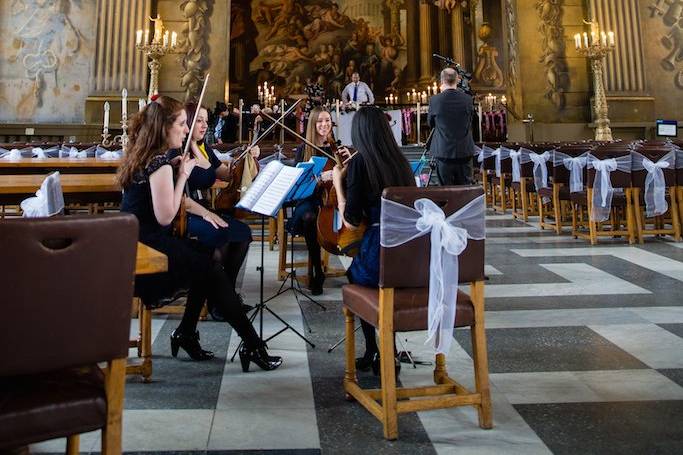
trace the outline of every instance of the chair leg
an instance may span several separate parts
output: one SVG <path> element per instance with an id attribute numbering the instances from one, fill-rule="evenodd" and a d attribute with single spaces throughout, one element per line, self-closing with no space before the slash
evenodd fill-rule
<path id="1" fill-rule="evenodd" d="M 633 188 L 625 188 L 626 198 L 626 224 L 629 240 L 629 244 L 634 244 L 636 239 L 635 217 L 634 213 L 634 209 L 632 201 L 633 195 Z"/>
<path id="2" fill-rule="evenodd" d="M 105 387 L 107 399 L 107 421 L 106 425 L 102 430 L 102 434 L 101 449 L 102 455 L 120 455 L 122 452 L 122 417 L 125 382 L 125 371 L 126 359 L 115 359 L 109 362 L 105 377 Z"/>
<path id="3" fill-rule="evenodd" d="M 356 383 L 357 381 L 355 365 L 355 329 L 354 316 L 352 312 L 346 308 L 343 308 L 343 312 L 345 317 L 345 368 L 344 383 Z M 346 399 L 351 400 L 352 398 L 350 394 L 346 392 Z"/>
<path id="4" fill-rule="evenodd" d="M 475 385 L 477 391 L 481 397 L 481 403 L 478 408 L 479 424 L 481 428 L 486 429 L 492 428 L 492 411 L 489 380 L 486 337 L 484 327 L 484 283 L 480 281 L 471 284 L 471 297 L 474 307 L 475 324 L 471 331 L 474 367 Z"/>
<path id="5" fill-rule="evenodd" d="M 151 382 L 152 370 L 152 339 L 151 335 L 152 331 L 151 325 L 152 311 L 143 305 L 140 305 L 141 310 L 139 318 L 140 328 L 141 326 L 141 340 L 140 338 L 142 365 L 142 371 L 143 381 L 147 383 Z"/>
<path id="6" fill-rule="evenodd" d="M 521 200 L 522 212 L 523 216 L 522 217 L 523 221 L 528 222 L 528 194 L 526 190 L 526 178 L 522 178 L 520 181 L 520 190 Z"/>
<path id="7" fill-rule="evenodd" d="M 398 438 L 396 382 L 394 358 L 393 308 L 394 290 L 392 289 L 380 288 L 380 304 L 379 325 L 381 390 L 384 436 L 387 440 L 394 440 Z"/>
<path id="8" fill-rule="evenodd" d="M 676 197 L 676 187 L 670 187 L 669 191 L 671 202 L 670 212 L 671 216 L 671 220 L 674 233 L 674 238 L 677 242 L 681 240 L 681 228 L 678 216 L 678 211 L 679 211 L 677 198 Z"/>
<path id="9" fill-rule="evenodd" d="M 80 436 L 81 435 L 77 434 L 75 435 L 71 435 L 67 437 L 66 453 L 68 455 L 78 455 L 79 453 L 79 448 Z"/>
<path id="10" fill-rule="evenodd" d="M 644 225 L 642 217 L 641 218 L 642 209 L 640 205 L 640 188 L 634 188 L 632 194 L 633 201 L 635 213 L 635 218 L 637 234 L 640 244 L 644 244 Z"/>
<path id="11" fill-rule="evenodd" d="M 560 235 L 562 230 L 562 213 L 561 206 L 562 202 L 560 198 L 559 191 L 560 193 L 560 188 L 559 184 L 553 184 L 553 200 L 552 200 L 555 219 L 555 230 L 557 235 Z"/>

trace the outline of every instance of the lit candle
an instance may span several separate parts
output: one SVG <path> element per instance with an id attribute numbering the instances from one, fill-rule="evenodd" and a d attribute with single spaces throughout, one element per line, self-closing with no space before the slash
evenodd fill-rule
<path id="1" fill-rule="evenodd" d="M 437 94 L 438 86 L 437 88 L 437 84 L 435 81 L 433 84 L 433 93 L 436 94 Z"/>
<path id="2" fill-rule="evenodd" d="M 110 106 L 108 101 L 104 103 L 104 115 L 103 128 L 108 131 L 109 122 L 110 110 Z"/>
<path id="3" fill-rule="evenodd" d="M 422 98 L 421 96 L 422 102 L 423 103 L 427 103 L 427 94 L 424 90 L 422 93 Z"/>
<path id="4" fill-rule="evenodd" d="M 385 96 L 385 104 L 388 104 L 388 100 L 389 98 Z"/>
<path id="5" fill-rule="evenodd" d="M 580 33 L 579 35 L 578 33 L 574 35 L 575 42 L 575 46 L 577 50 L 581 48 L 581 42 Z"/>
<path id="6" fill-rule="evenodd" d="M 389 99 L 390 104 L 394 104 L 394 95 L 392 94 L 390 94 Z"/>
<path id="7" fill-rule="evenodd" d="M 141 98 L 139 98 L 138 103 L 139 111 L 141 111 L 145 108 L 146 104 L 145 100 Z"/>
<path id="8" fill-rule="evenodd" d="M 615 37 L 614 32 L 610 31 L 606 34 L 608 35 L 609 46 L 615 46 Z"/>
<path id="9" fill-rule="evenodd" d="M 506 105 L 507 104 L 507 100 L 505 95 L 504 94 L 501 98 L 501 103 L 502 105 Z"/>
<path id="10" fill-rule="evenodd" d="M 149 43 L 149 29 L 146 29 L 144 33 L 144 43 L 145 45 Z"/>
<path id="11" fill-rule="evenodd" d="M 136 33 L 136 45 L 140 45 L 142 42 L 143 31 L 141 30 L 137 30 Z"/>
<path id="12" fill-rule="evenodd" d="M 408 102 L 412 101 L 411 100 L 411 95 L 410 97 L 411 93 L 409 92 L 406 93 L 407 101 Z"/>
<path id="13" fill-rule="evenodd" d="M 607 34 L 603 31 L 601 31 L 601 45 L 604 47 L 608 46 L 607 45 Z"/>
<path id="14" fill-rule="evenodd" d="M 121 100 L 122 106 L 122 117 L 126 117 L 127 115 L 127 90 L 125 87 L 122 91 L 122 102 Z"/>
<path id="15" fill-rule="evenodd" d="M 163 35 L 163 47 L 168 47 L 169 39 L 169 32 L 167 31 L 165 31 Z"/>
<path id="16" fill-rule="evenodd" d="M 583 34 L 584 45 L 587 49 L 589 47 L 588 36 L 588 35 L 585 31 Z"/>
<path id="17" fill-rule="evenodd" d="M 173 31 L 171 35 L 171 47 L 175 47 L 177 43 L 177 32 Z"/>
<path id="18" fill-rule="evenodd" d="M 593 45 L 597 44 L 597 36 L 596 32 L 592 31 L 591 34 L 591 45 Z"/>

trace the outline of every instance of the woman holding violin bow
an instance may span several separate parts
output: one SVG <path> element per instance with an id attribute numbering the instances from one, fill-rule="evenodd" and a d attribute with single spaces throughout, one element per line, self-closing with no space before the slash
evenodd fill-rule
<path id="1" fill-rule="evenodd" d="M 244 342 L 239 354 L 243 370 L 247 372 L 252 361 L 265 370 L 271 370 L 281 366 L 281 357 L 269 356 L 263 343 L 239 303 L 233 298 L 234 288 L 221 262 L 215 260 L 216 248 L 209 242 L 174 236 L 170 225 L 183 206 L 190 215 L 202 220 L 216 230 L 229 227 L 225 220 L 184 195 L 186 184 L 196 167 L 198 161 L 187 149 L 176 161 L 177 169 L 175 173 L 168 155 L 169 150 L 180 148 L 189 132 L 187 114 L 180 102 L 170 97 L 158 96 L 132 117 L 127 152 L 119 169 L 118 180 L 124 190 L 121 210 L 135 215 L 139 222 L 139 241 L 165 254 L 168 259 L 168 273 L 160 275 L 153 275 L 136 282 L 136 290 L 146 303 L 159 298 L 181 287 L 189 287 L 185 310 L 182 320 L 171 336 L 171 353 L 176 356 L 180 347 L 194 360 L 210 360 L 214 354 L 201 348 L 198 332 L 196 328 L 202 306 L 207 299 L 213 299 L 227 320 Z"/>
<path id="2" fill-rule="evenodd" d="M 252 239 L 251 230 L 246 224 L 227 214 L 218 215 L 208 209 L 208 200 L 204 198 L 204 192 L 210 189 L 216 180 L 231 182 L 242 178 L 234 172 L 237 167 L 222 163 L 208 144 L 205 143 L 205 136 L 208 129 L 208 110 L 202 106 L 198 107 L 196 103 L 186 103 L 184 109 L 187 115 L 188 129 L 196 113 L 196 121 L 190 144 L 191 154 L 196 161 L 196 165 L 187 180 L 191 199 L 206 209 L 200 215 L 191 213 L 187 217 L 187 231 L 190 237 L 198 239 L 201 243 L 215 251 L 216 259 L 222 264 L 229 281 L 229 293 L 228 298 L 236 304 L 243 305 L 243 300 L 235 288 L 240 269 L 246 257 Z M 208 303 L 209 310 L 214 320 L 225 320 L 218 307 L 211 298 Z M 181 149 L 174 149 L 167 154 L 172 163 L 181 158 Z M 252 158 L 258 158 L 260 151 L 257 145 L 248 150 Z"/>
<path id="3" fill-rule="evenodd" d="M 297 151 L 297 161 L 307 161 L 306 147 L 313 149 L 309 143 L 324 146 L 318 151 L 335 159 L 336 164 L 332 170 L 331 177 L 336 198 L 334 209 L 341 215 L 343 226 L 339 233 L 332 233 L 332 223 L 321 224 L 325 208 L 320 208 L 317 236 L 305 229 L 306 240 L 317 275 L 322 276 L 315 284 L 320 283 L 320 293 L 324 277 L 320 263 L 320 247 L 318 241 L 318 235 L 325 245 L 325 238 L 336 236 L 337 250 L 329 252 L 339 253 L 341 231 L 362 231 L 363 226 L 367 226 L 363 232 L 359 247 L 347 272 L 347 277 L 351 283 L 367 286 L 377 287 L 379 282 L 380 223 L 381 197 L 384 188 L 392 186 L 416 186 L 411 166 L 402 153 L 392 134 L 386 115 L 376 106 L 361 107 L 355 114 L 352 122 L 351 137 L 355 153 L 341 146 L 336 157 L 331 155 L 335 145 L 333 140 L 328 140 L 332 127 L 330 114 L 319 108 L 313 110 L 309 119 L 307 139 L 307 144 Z M 378 372 L 379 359 L 374 326 L 361 320 L 366 346 L 365 354 L 356 360 L 357 370 Z M 307 218 L 316 218 L 314 209 L 316 201 L 304 201 L 298 205 L 291 223 L 299 221 L 301 226 L 308 226 Z M 324 183 L 329 178 L 323 173 L 320 180 Z M 297 211 L 302 213 L 297 218 Z"/>

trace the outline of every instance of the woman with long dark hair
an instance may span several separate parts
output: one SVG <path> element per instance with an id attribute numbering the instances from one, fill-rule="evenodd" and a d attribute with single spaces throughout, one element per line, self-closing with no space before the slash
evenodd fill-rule
<path id="1" fill-rule="evenodd" d="M 229 290 L 228 279 L 220 263 L 213 260 L 213 251 L 199 242 L 173 236 L 171 226 L 183 202 L 188 212 L 219 226 L 224 223 L 222 219 L 191 199 L 184 197 L 184 186 L 196 165 L 196 160 L 188 155 L 181 155 L 176 178 L 167 154 L 168 150 L 180 148 L 189 131 L 183 104 L 172 98 L 161 96 L 151 102 L 131 119 L 127 152 L 118 173 L 118 180 L 124 190 L 121 210 L 135 215 L 139 222 L 139 241 L 165 254 L 168 259 L 168 272 L 160 276 L 150 276 L 138 282 L 137 293 L 147 305 L 183 286 L 189 289 L 184 315 L 179 325 L 171 335 L 171 354 L 176 356 L 180 347 L 194 360 L 210 360 L 214 353 L 202 349 L 196 327 L 202 306 L 207 297 L 212 297 L 219 303 L 223 314 L 244 342 L 240 354 L 243 370 L 247 372 L 251 361 L 266 370 L 276 369 L 281 363 L 281 358 L 268 356 L 264 344 L 247 318 L 241 306 L 228 298 Z"/>
<path id="2" fill-rule="evenodd" d="M 394 186 L 415 186 L 415 180 L 410 165 L 402 153 L 394 138 L 385 114 L 378 107 L 363 107 L 357 111 L 352 121 L 352 143 L 357 152 L 344 167 L 335 166 L 333 170 L 333 180 L 338 200 L 338 211 L 342 214 L 345 227 L 355 229 L 365 220 L 368 227 L 364 234 L 360 248 L 347 272 L 350 283 L 377 288 L 379 281 L 380 224 L 381 195 L 385 187 Z M 378 348 L 376 343 L 374 327 L 361 319 L 361 325 L 365 338 L 366 350 L 364 355 L 356 360 L 358 370 L 365 371 L 378 364 Z"/>
<path id="3" fill-rule="evenodd" d="M 231 216 L 224 214 L 219 216 L 208 209 L 208 200 L 204 198 L 204 192 L 212 187 L 216 180 L 229 181 L 232 177 L 231 168 L 219 160 L 213 150 L 204 140 L 208 127 L 208 110 L 202 106 L 198 113 L 191 143 L 191 148 L 196 164 L 187 181 L 192 199 L 207 210 L 204 217 L 189 213 L 187 219 L 188 236 L 198 239 L 201 243 L 215 251 L 216 256 L 222 264 L 230 284 L 228 298 L 240 305 L 244 304 L 242 298 L 235 289 L 239 273 L 248 252 L 249 246 L 252 241 L 251 229 L 244 223 Z M 187 116 L 188 126 L 197 111 L 197 103 L 186 103 L 184 107 Z M 214 319 L 223 320 L 219 307 L 210 299 L 209 309 Z M 170 160 L 180 156 L 180 149 L 175 149 L 167 153 Z M 254 158 L 259 157 L 259 149 L 257 145 L 249 151 Z"/>
<path id="4" fill-rule="evenodd" d="M 309 257 L 312 267 L 312 274 L 309 274 L 309 288 L 314 296 L 322 294 L 325 277 L 322 267 L 321 258 L 321 249 L 317 236 L 317 221 L 318 209 L 321 204 L 321 198 L 320 191 L 316 191 L 312 196 L 297 202 L 293 215 L 287 222 L 287 231 L 296 235 L 303 235 L 306 243 Z M 307 141 L 319 147 L 331 155 L 331 150 L 327 143 L 328 137 L 332 129 L 332 122 L 330 113 L 321 107 L 317 107 L 310 111 L 306 134 Z M 309 161 L 312 156 L 320 156 L 319 152 L 309 144 L 301 144 L 295 150 L 295 163 Z M 329 182 L 332 177 L 332 171 L 326 171 L 321 174 L 321 182 Z"/>

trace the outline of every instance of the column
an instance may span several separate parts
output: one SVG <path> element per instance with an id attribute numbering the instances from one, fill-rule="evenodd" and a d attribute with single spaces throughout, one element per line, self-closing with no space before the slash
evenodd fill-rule
<path id="1" fill-rule="evenodd" d="M 432 5 L 428 0 L 421 0 L 419 6 L 420 28 L 419 32 L 420 36 L 420 84 L 423 85 L 428 83 L 433 79 L 432 68 L 432 57 L 433 49 L 431 35 L 431 11 L 430 9 Z"/>
<path id="2" fill-rule="evenodd" d="M 129 93 L 140 92 L 145 93 L 147 74 L 147 63 L 143 54 L 135 49 L 135 32 L 139 29 L 150 28 L 149 18 L 151 11 L 151 0 L 98 0 L 97 12 L 98 16 L 96 47 L 96 55 L 94 67 L 94 82 L 91 94 L 105 94 L 118 93 L 122 88 L 127 88 Z"/>
<path id="3" fill-rule="evenodd" d="M 438 16 L 438 25 L 439 47 L 439 52 L 443 55 L 448 57 L 452 57 L 451 52 L 450 45 L 450 41 L 448 38 L 448 12 L 443 8 L 439 8 L 437 12 Z"/>
<path id="4" fill-rule="evenodd" d="M 594 21 L 598 22 L 602 29 L 608 29 L 616 33 L 616 49 L 608 55 L 605 62 L 603 79 L 605 83 L 606 92 L 645 92 L 645 75 L 643 59 L 642 40 L 639 17 L 638 0 L 590 0 L 590 5 Z"/>
<path id="5" fill-rule="evenodd" d="M 407 54 L 406 83 L 407 87 L 413 87 L 419 76 L 420 59 L 419 38 L 419 9 L 418 0 L 406 0 L 406 9 L 407 27 L 406 31 L 407 37 Z"/>
<path id="6" fill-rule="evenodd" d="M 457 4 L 451 11 L 451 27 L 452 49 L 453 59 L 464 66 L 464 60 L 465 56 L 464 47 L 464 28 L 463 13 L 461 4 Z"/>

